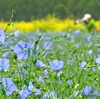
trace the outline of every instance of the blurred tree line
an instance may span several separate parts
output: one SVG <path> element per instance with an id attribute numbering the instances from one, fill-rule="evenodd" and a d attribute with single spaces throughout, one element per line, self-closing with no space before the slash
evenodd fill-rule
<path id="1" fill-rule="evenodd" d="M 14 9 L 16 12 L 13 19 L 14 21 L 18 21 L 22 20 L 29 21 L 35 19 L 39 19 L 44 17 L 48 15 L 48 14 L 52 15 L 56 15 L 54 16 L 57 17 L 61 19 L 68 18 L 66 17 L 73 18 L 82 18 L 85 13 L 90 13 L 93 17 L 93 18 L 97 20 L 100 19 L 100 10 L 99 12 L 100 6 L 100 0 L 0 0 L 0 20 L 8 21 L 10 17 L 12 9 Z"/>

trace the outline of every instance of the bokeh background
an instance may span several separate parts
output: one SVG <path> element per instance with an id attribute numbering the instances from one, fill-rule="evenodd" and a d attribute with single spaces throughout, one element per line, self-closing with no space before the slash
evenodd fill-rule
<path id="1" fill-rule="evenodd" d="M 82 26 L 81 25 L 77 26 L 74 25 L 72 21 L 83 17 L 85 13 L 90 13 L 95 20 L 97 21 L 96 25 L 98 29 L 99 30 L 100 30 L 100 26 L 98 25 L 100 22 L 100 10 L 99 12 L 100 6 L 100 1 L 98 0 L 76 0 L 78 1 L 74 0 L 0 0 L 0 21 L 3 22 L 7 22 L 9 19 L 10 18 L 12 9 L 13 9 L 17 12 L 14 15 L 13 20 L 17 26 L 18 28 L 19 29 L 24 32 L 31 31 L 36 31 L 34 30 L 38 29 L 42 31 L 56 31 L 65 30 L 65 31 L 70 29 L 70 26 L 74 30 L 78 28 L 82 30 Z M 1 23 L 3 24 L 0 24 L 1 27 L 4 28 L 6 23 L 5 24 Z M 55 29 L 58 27 L 60 29 Z M 21 22 L 20 24 L 17 22 Z M 23 23 L 23 27 L 21 27 L 22 25 Z M 70 19 L 71 21 L 68 20 Z M 11 28 L 10 31 L 12 30 Z M 50 24 L 49 22 L 50 20 Z M 25 25 L 26 23 L 26 27 Z M 44 24 L 44 28 L 43 26 Z M 39 21 L 36 21 L 37 20 Z M 34 21 L 36 22 L 33 22 Z"/>

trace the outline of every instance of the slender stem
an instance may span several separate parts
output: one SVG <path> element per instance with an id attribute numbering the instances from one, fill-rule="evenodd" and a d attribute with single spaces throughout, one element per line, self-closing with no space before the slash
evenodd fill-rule
<path id="1" fill-rule="evenodd" d="M 14 16 L 15 10 L 12 10 L 12 13 L 7 25 L 4 31 L 5 33 L 8 29 L 8 28 L 11 24 L 13 16 Z"/>

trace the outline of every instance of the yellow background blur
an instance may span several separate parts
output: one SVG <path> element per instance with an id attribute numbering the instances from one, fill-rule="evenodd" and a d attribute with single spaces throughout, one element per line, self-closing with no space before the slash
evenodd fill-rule
<path id="1" fill-rule="evenodd" d="M 74 31 L 78 29 L 83 31 L 87 31 L 88 30 L 84 29 L 84 25 L 83 24 L 79 24 L 75 25 L 74 22 L 74 20 L 68 18 L 64 20 L 56 19 L 58 18 L 47 16 L 49 17 L 47 17 L 43 19 L 38 20 L 34 20 L 30 22 L 21 21 L 19 22 L 13 22 L 13 23 L 17 30 L 18 30 L 23 33 L 29 32 L 33 32 L 37 30 L 37 29 L 41 31 L 42 32 L 53 32 L 51 31 L 56 32 L 63 31 L 67 31 L 71 30 L 69 31 Z M 0 28 L 6 29 L 4 28 L 6 27 L 8 22 L 0 22 Z M 100 20 L 99 20 L 98 21 L 97 20 L 95 24 L 97 29 L 99 32 L 100 30 Z M 8 28 L 7 32 L 11 32 L 13 31 L 13 27 L 11 26 L 9 26 L 9 30 Z"/>

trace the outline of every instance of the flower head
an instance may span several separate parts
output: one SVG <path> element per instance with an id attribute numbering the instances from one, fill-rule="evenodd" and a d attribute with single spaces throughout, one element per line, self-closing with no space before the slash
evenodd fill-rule
<path id="1" fill-rule="evenodd" d="M 4 58 L 6 58 L 8 56 L 9 52 L 8 53 L 7 51 L 3 53 L 2 56 Z"/>
<path id="2" fill-rule="evenodd" d="M 28 54 L 29 54 L 28 50 L 30 47 L 31 46 L 27 43 L 23 41 L 19 41 L 17 45 L 15 45 L 14 50 L 14 51 L 17 55 L 17 59 L 20 60 L 27 59 L 28 58 Z"/>
<path id="3" fill-rule="evenodd" d="M 54 60 L 50 62 L 49 63 L 51 68 L 56 71 L 61 70 L 63 67 L 63 61 L 58 61 L 57 59 L 55 60 Z"/>
<path id="4" fill-rule="evenodd" d="M 43 95 L 42 99 L 57 99 L 57 93 L 54 91 L 48 91 Z"/>
<path id="5" fill-rule="evenodd" d="M 31 81 L 29 83 L 28 90 L 32 91 L 32 92 L 36 93 L 36 89 L 34 85 L 33 85 Z"/>
<path id="6" fill-rule="evenodd" d="M 5 39 L 5 34 L 3 30 L 3 29 L 0 28 L 0 43 L 3 44 Z"/>
<path id="7" fill-rule="evenodd" d="M 89 56 L 90 55 L 94 52 L 93 51 L 92 49 L 88 51 Z"/>
<path id="8" fill-rule="evenodd" d="M 8 59 L 4 59 L 0 58 L 0 70 L 8 71 L 9 67 L 9 60 Z"/>
<path id="9" fill-rule="evenodd" d="M 80 64 L 80 67 L 83 68 L 85 67 L 87 63 L 84 61 L 83 60 Z"/>
<path id="10" fill-rule="evenodd" d="M 34 87 L 31 81 L 29 83 L 28 90 L 34 93 L 35 96 L 37 96 L 41 94 L 41 90 Z"/>
<path id="11" fill-rule="evenodd" d="M 72 84 L 72 80 L 68 80 L 67 82 L 69 86 L 70 85 Z"/>
<path id="12" fill-rule="evenodd" d="M 29 86 L 25 87 L 27 86 L 24 86 L 24 90 L 21 90 L 19 93 L 19 94 L 21 98 L 21 99 L 25 99 L 33 93 L 35 97 L 36 96 L 37 96 L 41 94 L 41 90 L 34 87 L 31 81 L 29 82 Z"/>
<path id="13" fill-rule="evenodd" d="M 98 95 L 99 93 L 99 91 L 98 90 L 94 90 L 93 93 L 93 95 Z"/>
<path id="14" fill-rule="evenodd" d="M 46 70 L 44 70 L 43 73 L 44 76 L 48 78 L 49 74 L 50 73 Z"/>
<path id="15" fill-rule="evenodd" d="M 100 64 L 100 54 L 98 54 L 95 61 L 96 63 Z"/>
<path id="16" fill-rule="evenodd" d="M 31 94 L 32 94 L 32 91 L 28 90 L 21 90 L 19 93 L 19 94 L 21 98 L 21 99 L 25 99 L 26 98 Z"/>
<path id="17" fill-rule="evenodd" d="M 20 33 L 19 30 L 15 30 L 14 32 L 14 36 L 17 37 L 21 34 Z"/>
<path id="18" fill-rule="evenodd" d="M 7 96 L 11 95 L 13 92 L 17 90 L 17 88 L 15 84 L 13 83 L 12 78 L 2 78 L 2 84 L 4 91 L 5 91 Z"/>
<path id="19" fill-rule="evenodd" d="M 92 37 L 93 36 L 89 35 L 87 37 L 87 41 L 90 41 Z"/>
<path id="20" fill-rule="evenodd" d="M 62 81 L 59 77 L 58 80 L 58 84 L 62 84 Z"/>
<path id="21" fill-rule="evenodd" d="M 39 76 L 38 78 L 39 82 L 44 83 L 45 83 L 42 77 L 43 76 Z"/>
<path id="22" fill-rule="evenodd" d="M 83 94 L 86 96 L 88 96 L 91 90 L 91 87 L 87 86 L 86 86 L 83 91 Z"/>
<path id="23" fill-rule="evenodd" d="M 45 50 L 49 50 L 53 44 L 53 42 L 44 42 L 43 45 L 45 49 Z"/>
<path id="24" fill-rule="evenodd" d="M 41 90 L 34 87 L 34 86 L 30 80 L 29 84 L 28 89 L 29 90 L 35 94 L 33 95 L 37 95 L 41 94 Z"/>
<path id="25" fill-rule="evenodd" d="M 41 60 L 37 60 L 36 65 L 38 68 L 44 68 L 46 66 Z"/>

